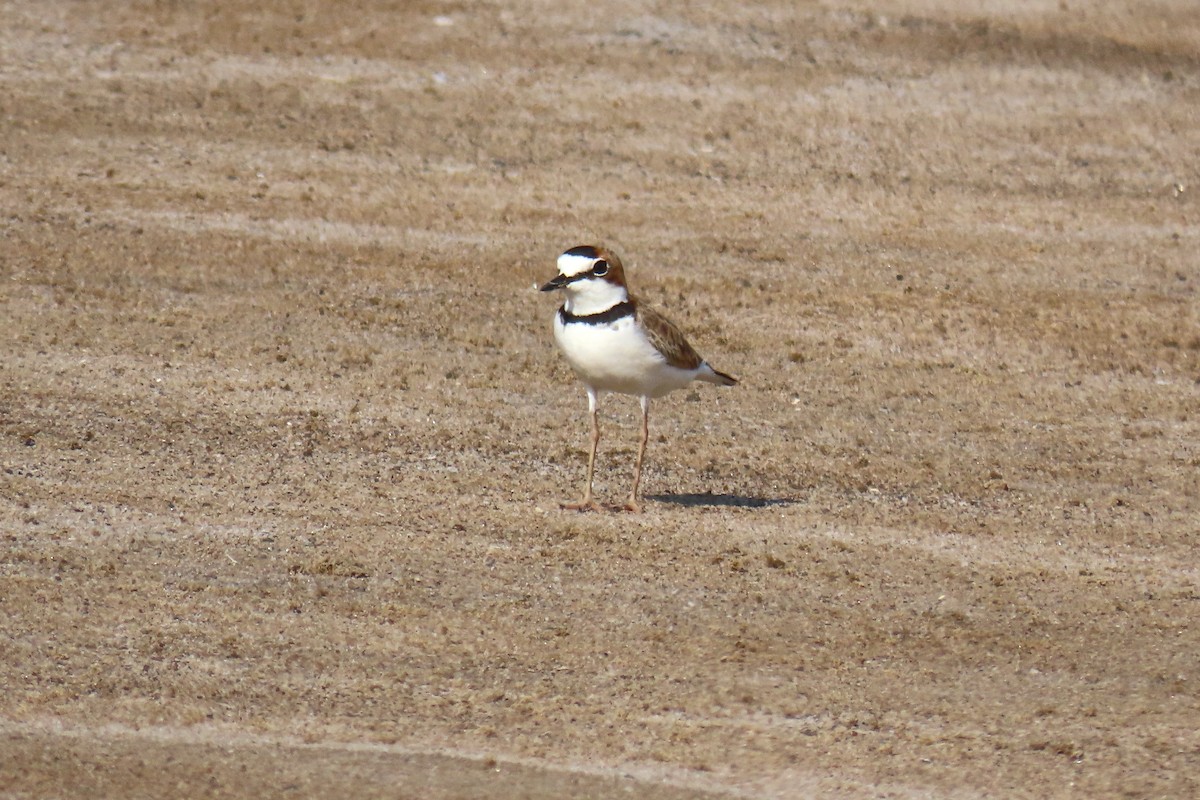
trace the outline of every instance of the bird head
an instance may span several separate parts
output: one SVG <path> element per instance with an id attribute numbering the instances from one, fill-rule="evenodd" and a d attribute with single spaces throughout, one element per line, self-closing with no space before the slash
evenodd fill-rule
<path id="1" fill-rule="evenodd" d="M 628 293 L 621 261 L 615 254 L 602 247 L 591 245 L 584 245 L 570 248 L 557 258 L 558 274 L 541 287 L 541 291 L 564 290 L 567 296 L 566 306 L 569 311 L 586 314 L 604 310 L 627 299 Z"/>

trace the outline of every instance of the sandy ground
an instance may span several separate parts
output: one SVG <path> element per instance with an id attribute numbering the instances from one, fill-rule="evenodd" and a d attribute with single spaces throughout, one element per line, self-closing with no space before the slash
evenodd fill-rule
<path id="1" fill-rule="evenodd" d="M 1200 469 L 1200 7 L 1191 1 L 798 3 L 168 2 L 0 2 L 0 614 L 0 796 L 538 798 L 1190 797 L 1200 795 Z M 645 514 L 572 514 L 557 507 L 580 492 L 588 442 L 584 395 L 551 342 L 555 298 L 533 292 L 563 248 L 603 240 L 622 253 L 635 290 L 676 320 L 711 363 L 743 380 L 736 389 L 696 386 L 654 404 Z M 607 400 L 596 488 L 611 501 L 626 493 L 637 439 L 636 401 Z"/>

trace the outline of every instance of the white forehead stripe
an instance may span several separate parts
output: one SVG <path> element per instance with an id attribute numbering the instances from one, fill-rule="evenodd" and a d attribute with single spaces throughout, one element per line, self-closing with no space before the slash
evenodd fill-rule
<path id="1" fill-rule="evenodd" d="M 564 253 L 557 258 L 557 267 L 560 274 L 568 277 L 572 277 L 583 273 L 589 271 L 598 259 L 593 257 L 589 257 Z"/>

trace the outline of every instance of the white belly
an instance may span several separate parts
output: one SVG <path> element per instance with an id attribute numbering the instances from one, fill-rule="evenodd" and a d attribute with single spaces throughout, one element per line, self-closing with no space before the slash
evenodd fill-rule
<path id="1" fill-rule="evenodd" d="M 571 367 L 583 382 L 597 390 L 658 397 L 686 385 L 694 379 L 696 371 L 672 367 L 638 330 L 632 317 L 625 317 L 608 324 L 563 323 L 556 314 L 554 327 L 555 339 Z"/>

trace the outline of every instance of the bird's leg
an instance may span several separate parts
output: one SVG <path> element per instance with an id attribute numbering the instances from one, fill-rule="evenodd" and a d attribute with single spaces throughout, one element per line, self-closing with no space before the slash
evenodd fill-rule
<path id="1" fill-rule="evenodd" d="M 624 507 L 626 510 L 637 513 L 643 510 L 638 501 L 638 495 L 645 453 L 648 440 L 648 417 L 650 401 L 649 396 L 642 396 L 640 400 L 642 411 L 642 433 L 635 468 L 633 487 L 628 500 Z"/>
<path id="2" fill-rule="evenodd" d="M 584 494 L 580 501 L 572 503 L 563 503 L 562 508 L 570 510 L 585 511 L 598 511 L 602 509 L 592 496 L 592 488 L 595 460 L 600 436 L 597 409 L 597 393 L 588 386 L 589 411 L 591 420 L 591 443 Z"/>

